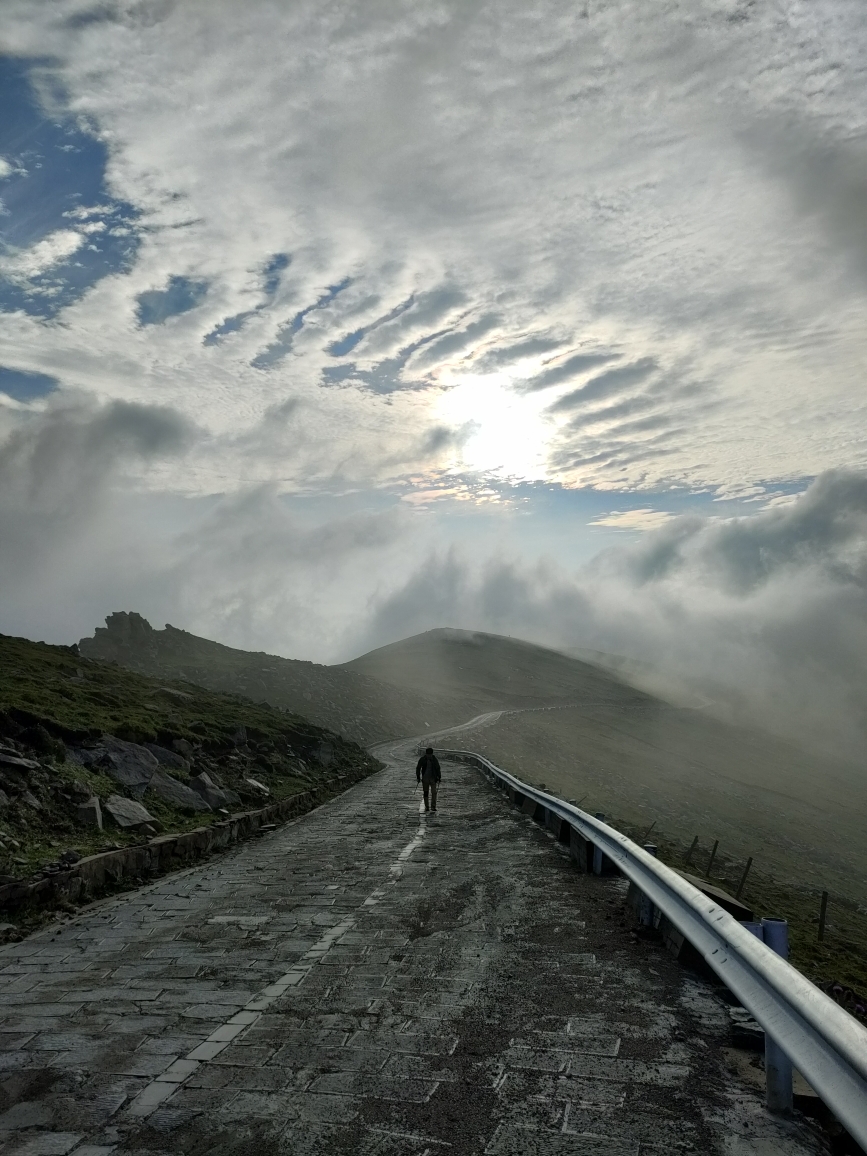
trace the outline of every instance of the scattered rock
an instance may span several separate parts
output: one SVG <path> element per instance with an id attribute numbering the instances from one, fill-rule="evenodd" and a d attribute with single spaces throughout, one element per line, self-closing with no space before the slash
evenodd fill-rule
<path id="1" fill-rule="evenodd" d="M 244 746 L 247 742 L 247 734 L 245 726 L 240 725 L 231 737 L 231 741 L 237 746 Z"/>
<path id="2" fill-rule="evenodd" d="M 9 796 L 0 788 L 0 809 L 3 809 L 9 806 L 10 802 Z"/>
<path id="3" fill-rule="evenodd" d="M 18 771 L 26 771 L 39 769 L 40 765 L 37 761 L 21 757 L 18 753 L 12 754 L 0 750 L 0 767 L 8 767 Z"/>
<path id="4" fill-rule="evenodd" d="M 267 795 L 270 795 L 270 789 L 260 782 L 252 778 L 245 778 L 244 782 L 255 789 Z"/>
<path id="5" fill-rule="evenodd" d="M 69 866 L 73 865 L 81 860 L 81 855 L 75 849 L 68 849 L 61 854 L 58 860 L 59 864 Z"/>
<path id="6" fill-rule="evenodd" d="M 26 805 L 36 810 L 41 810 L 42 806 L 38 799 L 29 791 L 25 790 L 20 797 L 20 801 Z"/>
<path id="7" fill-rule="evenodd" d="M 159 764 L 164 767 L 169 767 L 183 771 L 188 770 L 188 763 L 180 754 L 166 748 L 157 744 L 149 743 L 143 744 L 154 756 Z"/>
<path id="8" fill-rule="evenodd" d="M 330 765 L 334 758 L 334 752 L 333 747 L 330 743 L 324 742 L 319 745 L 314 755 L 321 765 L 326 766 Z"/>
<path id="9" fill-rule="evenodd" d="M 71 796 L 80 802 L 85 802 L 92 797 L 92 792 L 86 785 L 79 780 L 74 780 L 69 787 L 69 792 Z"/>
<path id="10" fill-rule="evenodd" d="M 146 747 L 104 734 L 102 742 L 105 752 L 104 766 L 107 774 L 117 782 L 137 795 L 142 795 L 159 766 L 158 761 Z"/>
<path id="11" fill-rule="evenodd" d="M 94 796 L 76 807 L 77 819 L 86 826 L 92 826 L 102 830 L 103 824 L 103 820 L 101 806 L 98 797 Z"/>
<path id="12" fill-rule="evenodd" d="M 148 785 L 148 790 L 167 803 L 192 811 L 210 811 L 211 807 L 201 795 L 162 770 L 157 770 L 152 776 Z"/>
<path id="13" fill-rule="evenodd" d="M 194 752 L 194 748 L 188 740 L 181 738 L 177 739 L 174 739 L 172 745 L 175 751 L 182 756 L 187 759 L 192 756 Z"/>
<path id="14" fill-rule="evenodd" d="M 120 828 L 135 828 L 147 824 L 156 823 L 153 818 L 141 803 L 116 795 L 111 795 L 104 805 L 106 811 Z M 113 849 L 118 845 L 112 845 Z"/>

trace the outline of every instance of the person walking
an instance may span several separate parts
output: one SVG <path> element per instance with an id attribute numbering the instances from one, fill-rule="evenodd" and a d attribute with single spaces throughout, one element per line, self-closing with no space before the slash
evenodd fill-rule
<path id="1" fill-rule="evenodd" d="M 425 811 L 437 812 L 436 806 L 438 786 L 441 780 L 441 769 L 432 747 L 427 747 L 425 753 L 419 758 L 416 769 L 417 782 L 422 784 Z"/>

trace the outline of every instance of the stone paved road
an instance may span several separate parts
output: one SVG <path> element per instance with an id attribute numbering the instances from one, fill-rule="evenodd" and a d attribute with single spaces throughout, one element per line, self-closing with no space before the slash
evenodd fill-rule
<path id="1" fill-rule="evenodd" d="M 0 950 L 0 1152 L 5 1156 L 164 1156 L 304 1154 L 554 1156 L 689 1152 L 805 1156 L 825 1150 L 804 1124 L 778 1124 L 765 1115 L 755 1094 L 733 1082 L 720 1060 L 728 1019 L 710 988 L 683 971 L 659 949 L 635 942 L 622 919 L 623 882 L 579 875 L 543 830 L 516 812 L 472 769 L 446 764 L 439 814 L 425 822 L 414 787 L 412 744 L 380 749 L 390 767 L 304 818 L 208 863 L 121 898 L 94 905 L 72 921 Z"/>

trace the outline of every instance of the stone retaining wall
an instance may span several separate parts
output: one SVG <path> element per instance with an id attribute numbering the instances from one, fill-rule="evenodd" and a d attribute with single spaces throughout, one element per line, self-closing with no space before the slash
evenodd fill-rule
<path id="1" fill-rule="evenodd" d="M 30 906 L 51 906 L 94 899 L 107 887 L 126 879 L 143 879 L 177 869 L 212 852 L 221 850 L 255 835 L 265 825 L 280 824 L 305 813 L 347 788 L 364 776 L 340 775 L 327 780 L 313 788 L 257 810 L 235 814 L 224 820 L 183 833 L 156 836 L 144 844 L 130 846 L 85 857 L 67 869 L 33 882 L 15 882 L 0 886 L 0 910 L 8 913 Z"/>

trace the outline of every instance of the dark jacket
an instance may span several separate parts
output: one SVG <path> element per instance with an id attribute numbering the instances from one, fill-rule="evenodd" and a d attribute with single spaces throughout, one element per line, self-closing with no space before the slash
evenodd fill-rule
<path id="1" fill-rule="evenodd" d="M 423 778 L 437 783 L 441 781 L 441 774 L 440 765 L 435 755 L 431 755 L 423 754 L 418 761 L 416 769 L 417 778 L 417 782 L 421 782 Z"/>

